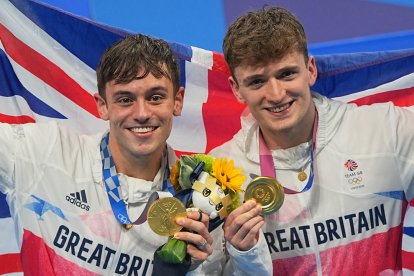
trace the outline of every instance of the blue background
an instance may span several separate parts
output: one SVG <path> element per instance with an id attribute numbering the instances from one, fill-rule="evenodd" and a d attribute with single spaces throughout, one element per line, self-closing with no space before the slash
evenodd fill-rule
<path id="1" fill-rule="evenodd" d="M 254 10 L 266 6 L 282 6 L 296 14 L 303 24 L 308 36 L 311 54 L 355 52 L 414 48 L 414 0 L 270 0 L 166 0 L 150 1 L 128 0 L 115 1 L 111 0 L 74 0 L 70 1 L 52 0 L 42 0 L 40 1 L 81 16 L 112 26 L 135 32 L 138 32 L 166 39 L 173 42 L 181 43 L 219 52 L 221 52 L 221 43 L 227 26 L 240 15 L 249 10 Z"/>

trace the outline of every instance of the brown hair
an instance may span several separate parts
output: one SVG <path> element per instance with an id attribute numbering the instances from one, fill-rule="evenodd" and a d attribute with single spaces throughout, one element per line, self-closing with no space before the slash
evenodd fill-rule
<path id="1" fill-rule="evenodd" d="M 233 78 L 235 68 L 241 64 L 251 66 L 264 65 L 271 61 L 281 58 L 292 51 L 298 51 L 303 54 L 307 63 L 308 55 L 306 35 L 303 27 L 296 17 L 288 11 L 279 7 L 271 7 L 248 13 L 238 18 L 229 28 L 225 36 L 223 43 L 223 48 L 224 56 L 230 68 Z"/>
<path id="2" fill-rule="evenodd" d="M 156 78 L 166 77 L 172 81 L 175 95 L 179 88 L 179 66 L 176 58 L 167 42 L 163 40 L 152 38 L 148 36 L 140 34 L 135 35 L 131 35 L 115 43 L 107 49 L 103 53 L 96 71 L 98 88 L 99 93 L 105 100 L 105 87 L 108 82 L 114 80 L 118 83 L 128 83 L 135 79 L 141 79 L 146 77 L 149 73 L 153 74 Z"/>

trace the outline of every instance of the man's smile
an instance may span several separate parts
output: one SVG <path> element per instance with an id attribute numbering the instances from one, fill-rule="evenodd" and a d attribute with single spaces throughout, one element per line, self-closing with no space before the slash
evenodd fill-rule
<path id="1" fill-rule="evenodd" d="M 271 112 L 278 113 L 288 109 L 292 104 L 293 102 L 292 100 L 291 102 L 281 105 L 275 107 L 271 107 L 267 108 L 266 109 Z"/>
<path id="2" fill-rule="evenodd" d="M 130 128 L 131 131 L 135 133 L 146 133 L 151 132 L 158 128 L 159 127 L 147 126 L 145 127 L 138 127 Z"/>

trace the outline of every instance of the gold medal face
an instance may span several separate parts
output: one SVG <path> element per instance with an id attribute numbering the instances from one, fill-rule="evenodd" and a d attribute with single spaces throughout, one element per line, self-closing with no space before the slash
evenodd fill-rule
<path id="1" fill-rule="evenodd" d="M 307 175 L 306 172 L 302 171 L 301 170 L 298 174 L 298 179 L 301 181 L 305 181 L 307 179 Z"/>
<path id="2" fill-rule="evenodd" d="M 183 228 L 175 222 L 176 218 L 181 217 L 186 217 L 186 209 L 181 201 L 173 197 L 165 197 L 167 198 L 162 198 L 153 202 L 148 211 L 148 216 L 147 220 L 150 227 L 153 231 L 159 235 L 164 236 L 171 236 L 180 231 Z"/>
<path id="3" fill-rule="evenodd" d="M 257 203 L 261 205 L 263 210 L 263 214 L 266 215 L 276 212 L 282 205 L 284 200 L 284 191 L 282 186 L 275 179 L 268 177 L 255 177 L 250 183 L 247 187 L 245 193 L 245 200 L 254 199 Z"/>

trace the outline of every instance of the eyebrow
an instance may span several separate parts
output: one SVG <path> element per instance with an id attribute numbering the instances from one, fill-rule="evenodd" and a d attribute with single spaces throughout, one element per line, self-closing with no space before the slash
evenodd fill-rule
<path id="1" fill-rule="evenodd" d="M 151 87 L 148 91 L 152 92 L 153 91 L 158 91 L 162 90 L 163 91 L 168 92 L 168 91 L 167 87 L 159 85 L 157 86 Z"/>
<path id="2" fill-rule="evenodd" d="M 245 86 L 246 86 L 252 81 L 255 79 L 260 78 L 264 75 L 262 74 L 255 74 L 250 76 L 249 76 L 242 80 L 242 84 Z"/>
<path id="3" fill-rule="evenodd" d="M 113 97 L 116 97 L 129 96 L 136 94 L 130 91 L 126 90 L 119 89 L 121 90 L 116 91 L 113 93 Z M 152 93 L 157 91 L 161 91 L 167 94 L 168 90 L 166 87 L 158 85 L 159 86 L 155 86 L 148 89 L 145 93 Z"/>
<path id="4" fill-rule="evenodd" d="M 264 73 L 259 73 L 261 74 L 256 74 L 249 76 L 242 80 L 242 84 L 246 86 L 252 81 L 255 79 L 263 77 Z M 281 68 L 276 71 L 276 74 L 280 74 L 280 73 L 293 70 L 294 71 L 298 71 L 300 67 L 296 65 L 288 65 L 286 66 Z"/>
<path id="5" fill-rule="evenodd" d="M 119 91 L 115 91 L 113 94 L 113 98 L 117 97 L 128 96 L 132 95 L 133 93 L 127 90 L 117 90 Z"/>

